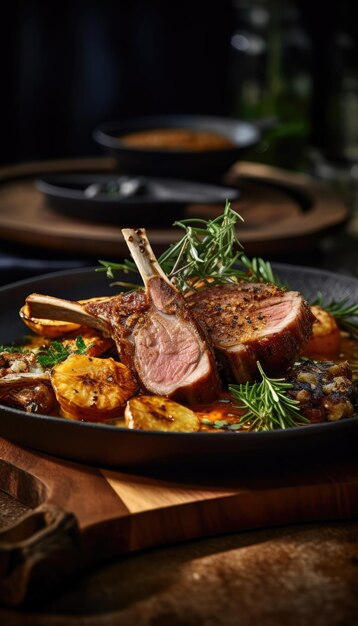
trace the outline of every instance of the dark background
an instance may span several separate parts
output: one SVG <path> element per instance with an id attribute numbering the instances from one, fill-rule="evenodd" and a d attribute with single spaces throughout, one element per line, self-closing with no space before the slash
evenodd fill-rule
<path id="1" fill-rule="evenodd" d="M 345 196 L 357 224 L 358 194 L 358 71 L 356 2 L 352 0 L 200 0 L 65 0 L 59 3 L 36 0 L 16 0 L 2 6 L 0 48 L 1 86 L 0 108 L 1 120 L 0 165 L 30 161 L 103 154 L 92 138 L 93 129 L 100 123 L 129 116 L 172 113 L 190 113 L 220 115 L 255 120 L 277 117 L 278 125 L 264 133 L 263 141 L 244 158 L 295 170 L 302 170 L 321 178 Z M 65 251 L 55 254 L 1 240 L 0 245 L 0 284 L 48 271 L 93 264 L 93 259 L 67 258 Z M 304 249 L 299 258 L 288 256 L 279 260 L 322 267 L 357 275 L 357 225 L 344 237 L 340 231 L 309 254 Z"/>
<path id="2" fill-rule="evenodd" d="M 232 9 L 228 2 L 162 2 L 141 0 L 119 1 L 46 3 L 31 0 L 15 3 L 9 9 L 8 27 L 3 43 L 6 61 L 3 105 L 6 110 L 5 141 L 8 147 L 2 149 L 1 159 L 5 161 L 90 154 L 97 150 L 90 136 L 94 126 L 107 119 L 140 114 L 186 112 L 227 113 L 229 108 L 226 70 L 228 62 L 232 21 Z"/>
<path id="3" fill-rule="evenodd" d="M 346 91 L 347 74 L 357 76 L 357 22 L 353 16 L 354 2 L 343 0 L 339 2 L 266 0 L 262 1 L 195 0 L 169 1 L 157 0 L 46 2 L 28 0 L 8 3 L 2 10 L 1 56 L 2 70 L 1 104 L 3 121 L 0 154 L 1 164 L 37 159 L 96 154 L 98 150 L 91 137 L 92 129 L 103 121 L 129 115 L 160 113 L 205 113 L 248 118 L 278 112 L 283 119 L 293 113 L 292 101 L 284 106 L 277 98 L 263 111 L 242 102 L 240 92 L 245 76 L 251 72 L 260 84 L 265 81 L 265 68 L 272 43 L 266 27 L 251 23 L 252 7 L 263 8 L 270 16 L 277 10 L 280 17 L 280 39 L 283 80 L 288 80 L 292 73 L 302 70 L 308 74 L 311 82 L 309 95 L 299 113 L 306 118 L 307 127 L 303 138 L 306 144 L 320 148 L 332 159 L 345 158 L 339 95 Z M 255 30 L 266 42 L 266 50 L 254 59 L 232 45 L 233 34 Z"/>

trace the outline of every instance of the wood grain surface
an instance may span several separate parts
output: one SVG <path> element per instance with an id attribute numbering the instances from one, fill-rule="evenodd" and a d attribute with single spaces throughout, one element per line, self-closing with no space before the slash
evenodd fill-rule
<path id="1" fill-rule="evenodd" d="M 111 255 L 114 259 L 128 254 L 120 230 L 124 226 L 146 226 L 153 246 L 159 252 L 181 237 L 182 231 L 171 226 L 172 221 L 181 217 L 199 216 L 208 219 L 222 213 L 222 205 L 187 205 L 184 211 L 170 219 L 164 215 L 162 227 L 151 225 L 151 215 L 133 211 L 130 224 L 122 223 L 120 216 L 116 225 L 87 220 L 84 213 L 83 219 L 59 212 L 47 204 L 44 197 L 35 185 L 35 178 L 48 173 L 81 172 L 116 173 L 114 161 L 108 158 L 90 158 L 20 164 L 0 169 L 0 237 L 7 240 L 45 248 L 92 256 Z M 226 174 L 225 183 L 240 188 L 241 196 L 233 205 L 245 220 L 239 227 L 238 235 L 248 254 L 261 254 L 279 253 L 289 248 L 298 250 L 304 245 L 312 245 L 318 236 L 345 222 L 348 212 L 342 201 L 329 190 L 306 175 L 288 172 L 271 167 L 253 163 L 239 162 Z"/>
<path id="2" fill-rule="evenodd" d="M 14 606 L 22 603 L 30 593 L 35 595 L 46 587 L 60 586 L 63 579 L 83 568 L 139 550 L 231 532 L 286 525 L 296 523 L 357 518 L 358 514 L 358 464 L 350 458 L 323 464 L 319 462 L 287 464 L 283 473 L 282 468 L 239 469 L 226 477 L 214 472 L 212 476 L 154 475 L 135 475 L 66 462 L 20 448 L 0 439 L 0 491 L 27 508 L 24 516 L 22 512 L 11 526 L 6 515 L 3 524 L 0 516 L 0 584 L 0 598 L 3 603 Z"/>
<path id="3" fill-rule="evenodd" d="M 132 554 L 91 569 L 73 579 L 55 594 L 43 594 L 37 604 L 18 609 L 0 608 L 0 623 L 9 626 L 168 626 L 347 626 L 355 626 L 358 622 L 358 523 L 350 521 L 255 530 L 198 540 Z"/>

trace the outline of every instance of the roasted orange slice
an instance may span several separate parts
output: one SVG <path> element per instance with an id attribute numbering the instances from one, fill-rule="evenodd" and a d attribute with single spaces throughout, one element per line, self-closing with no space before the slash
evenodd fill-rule
<path id="1" fill-rule="evenodd" d="M 133 429 L 184 432 L 195 432 L 199 430 L 200 426 L 200 422 L 197 416 L 192 410 L 165 397 L 161 396 L 138 396 L 130 399 L 127 404 L 125 411 L 125 420 L 128 428 Z"/>
<path id="2" fill-rule="evenodd" d="M 51 374 L 51 381 L 58 401 L 66 417 L 71 417 L 78 420 L 95 421 L 102 421 L 122 416 L 126 401 L 136 392 L 137 383 L 132 373 L 127 367 L 111 358 L 103 359 L 82 355 L 72 355 L 65 361 L 54 367 Z"/>

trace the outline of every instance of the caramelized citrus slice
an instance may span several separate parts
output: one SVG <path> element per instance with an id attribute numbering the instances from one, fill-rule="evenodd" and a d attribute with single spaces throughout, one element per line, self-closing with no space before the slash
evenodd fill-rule
<path id="1" fill-rule="evenodd" d="M 63 412 L 74 419 L 93 421 L 101 421 L 121 416 L 127 400 L 136 392 L 137 384 L 131 372 L 127 367 L 111 358 L 101 359 L 84 355 L 72 355 L 65 361 L 54 367 L 51 374 L 51 380 L 58 401 Z"/>
<path id="2" fill-rule="evenodd" d="M 86 347 L 82 352 L 88 356 L 99 357 L 112 348 L 114 344 L 112 340 L 108 338 L 104 338 L 101 333 L 93 329 L 83 326 L 79 330 L 79 331 L 65 338 L 62 342 L 62 344 L 74 353 L 78 348 L 76 340 L 80 336 Z"/>
<path id="3" fill-rule="evenodd" d="M 130 399 L 127 404 L 125 411 L 125 419 L 126 423 L 130 429 L 153 430 L 183 432 L 194 432 L 198 431 L 200 427 L 200 423 L 196 414 L 190 409 L 162 396 L 138 396 Z"/>

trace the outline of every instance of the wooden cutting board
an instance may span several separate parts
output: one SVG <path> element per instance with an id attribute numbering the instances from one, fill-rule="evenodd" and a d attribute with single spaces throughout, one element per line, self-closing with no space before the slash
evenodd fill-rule
<path id="1" fill-rule="evenodd" d="M 239 467 L 228 475 L 220 473 L 220 459 L 215 459 L 212 476 L 189 476 L 184 473 L 145 476 L 81 465 L 32 452 L 0 439 L 0 602 L 9 606 L 18 606 L 30 597 L 59 587 L 61 583 L 87 566 L 131 552 L 171 543 L 236 531 L 305 522 L 358 518 L 358 463 L 350 458 L 321 462 L 304 459 L 275 468 Z"/>

